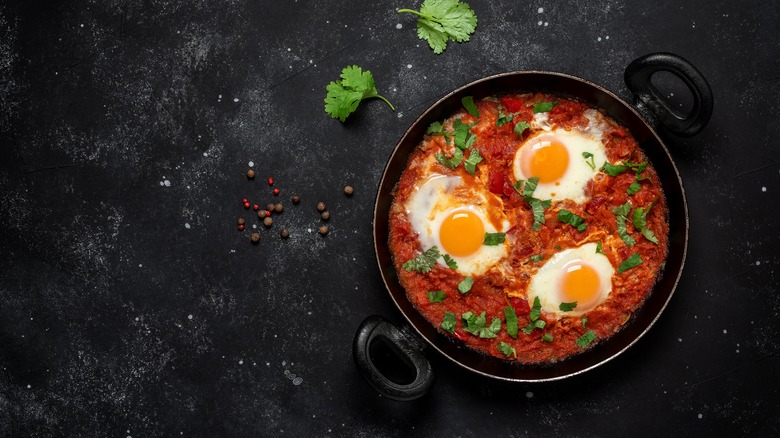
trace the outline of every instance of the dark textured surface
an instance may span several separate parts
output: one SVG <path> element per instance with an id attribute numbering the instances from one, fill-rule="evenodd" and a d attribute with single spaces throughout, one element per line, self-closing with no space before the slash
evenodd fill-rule
<path id="1" fill-rule="evenodd" d="M 777 299 L 780 237 L 774 221 L 780 189 L 780 39 L 780 14 L 772 2 L 711 1 L 623 3 L 473 1 L 480 23 L 470 43 L 452 45 L 439 57 L 416 38 L 413 17 L 393 13 L 397 7 L 418 7 L 420 2 L 304 1 L 118 1 L 10 2 L 0 8 L 0 436 L 183 436 L 198 435 L 275 436 L 475 436 L 746 435 L 779 435 L 780 303 Z M 594 371 L 561 382 L 531 385 L 496 382 L 473 376 L 431 353 L 437 381 L 429 396 L 412 403 L 396 403 L 376 395 L 354 370 L 350 349 L 355 329 L 367 314 L 381 314 L 397 322 L 401 318 L 381 284 L 371 241 L 373 195 L 387 157 L 406 128 L 435 98 L 471 80 L 502 71 L 540 69 L 565 72 L 595 81 L 630 101 L 621 77 L 630 60 L 652 51 L 673 51 L 694 62 L 710 81 L 716 98 L 715 113 L 706 131 L 688 140 L 666 136 L 685 183 L 690 207 L 691 235 L 688 261 L 676 296 L 651 332 L 625 354 Z M 344 125 L 322 113 L 326 84 L 353 62 L 373 72 L 379 91 L 398 107 L 394 114 L 380 101 L 367 101 Z M 239 204 L 244 197 L 261 204 L 280 199 L 286 206 L 256 247 L 234 225 L 238 215 L 257 223 Z M 331 234 L 319 237 L 318 199 L 329 205 Z M 273 175 L 282 194 L 275 199 L 264 180 Z M 259 177 L 251 183 L 243 176 L 251 160 Z M 351 199 L 340 192 L 345 183 L 356 187 Z M 277 237 L 281 225 L 291 229 L 288 241 Z M 293 191 L 304 197 L 297 207 L 288 202 Z"/>

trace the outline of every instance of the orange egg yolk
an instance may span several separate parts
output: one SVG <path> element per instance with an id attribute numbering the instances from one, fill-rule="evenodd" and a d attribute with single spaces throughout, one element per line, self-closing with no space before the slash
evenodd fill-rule
<path id="1" fill-rule="evenodd" d="M 569 162 L 569 155 L 565 146 L 555 136 L 543 136 L 538 138 L 534 144 L 525 147 L 531 146 L 530 152 L 530 156 L 525 159 L 524 164 L 524 173 L 529 176 L 534 177 L 538 177 L 540 183 L 550 183 L 559 180 L 567 170 Z"/>
<path id="2" fill-rule="evenodd" d="M 439 235 L 442 246 L 445 252 L 453 256 L 467 256 L 476 252 L 483 243 L 485 230 L 482 220 L 474 213 L 468 210 L 457 210 L 448 215 L 441 224 Z"/>
<path id="3" fill-rule="evenodd" d="M 561 283 L 561 301 L 566 303 L 577 302 L 577 308 L 581 309 L 592 305 L 599 295 L 600 278 L 596 270 L 590 266 L 579 261 L 575 261 L 565 265 Z"/>

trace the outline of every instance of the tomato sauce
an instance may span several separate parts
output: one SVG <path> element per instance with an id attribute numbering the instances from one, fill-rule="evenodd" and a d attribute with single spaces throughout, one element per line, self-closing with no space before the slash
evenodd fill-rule
<path id="1" fill-rule="evenodd" d="M 639 178 L 633 169 L 613 176 L 600 171 L 585 187 L 587 201 L 579 204 L 567 199 L 555 201 L 545 211 L 545 224 L 538 230 L 533 230 L 533 210 L 514 187 L 513 162 L 516 151 L 524 141 L 541 130 L 532 110 L 534 103 L 556 101 L 556 105 L 546 114 L 545 124 L 548 129 L 586 130 L 594 116 L 603 122 L 604 128 L 601 137 L 608 161 L 613 164 L 646 162 L 647 158 L 629 132 L 610 118 L 582 103 L 544 94 L 498 96 L 478 101 L 479 119 L 461 110 L 444 122 L 445 129 L 450 129 L 455 118 L 473 125 L 469 131 L 477 137 L 473 145 L 484 159 L 477 167 L 475 175 L 467 175 L 462 165 L 453 169 L 436 164 L 438 173 L 473 179 L 502 202 L 489 205 L 503 205 L 504 213 L 513 219 L 513 226 L 507 231 L 508 253 L 501 265 L 508 270 L 491 269 L 475 278 L 469 293 L 463 294 L 456 288 L 465 276 L 438 262 L 427 274 L 404 269 L 403 264 L 424 251 L 412 226 L 405 205 L 424 177 L 422 164 L 433 155 L 453 149 L 444 135 L 426 135 L 409 159 L 407 167 L 394 190 L 394 199 L 390 214 L 390 248 L 399 277 L 411 303 L 432 324 L 444 333 L 483 353 L 503 359 L 532 364 L 557 362 L 599 344 L 625 326 L 650 293 L 662 269 L 668 246 L 668 218 L 666 203 L 658 176 L 649 162 Z M 525 292 L 531 278 L 544 263 L 528 261 L 533 254 L 547 260 L 561 250 L 576 247 L 588 242 L 601 242 L 607 258 L 616 270 L 612 278 L 612 290 L 606 300 L 583 316 L 571 317 L 540 312 L 545 326 L 528 334 L 520 330 L 515 338 L 507 333 L 504 309 L 509 305 L 514 309 L 521 329 L 531 322 L 531 306 Z M 638 207 L 649 209 L 646 219 L 646 228 L 651 229 L 659 242 L 653 243 L 634 227 L 630 215 L 626 221 L 626 233 L 637 242 L 630 247 L 619 237 L 615 209 L 630 200 L 633 210 Z M 482 338 L 464 330 L 463 313 L 470 312 L 478 315 L 485 311 L 488 326 L 495 317 L 501 321 L 501 329 L 494 338 Z M 588 228 L 582 232 L 557 220 L 556 213 L 563 207 L 585 219 Z M 621 273 L 616 272 L 619 265 L 633 254 L 641 256 L 642 263 Z M 440 328 L 446 312 L 454 314 L 457 322 L 452 333 Z M 442 290 L 446 296 L 442 302 L 429 302 L 428 292 Z M 576 341 L 592 330 L 595 341 L 583 347 Z M 518 356 L 504 354 L 498 347 L 502 343 L 511 346 Z M 518 134 L 514 127 L 521 121 L 533 126 Z M 628 188 L 637 181 L 641 187 L 636 193 L 628 194 Z M 511 120 L 498 126 L 499 116 L 511 114 Z"/>

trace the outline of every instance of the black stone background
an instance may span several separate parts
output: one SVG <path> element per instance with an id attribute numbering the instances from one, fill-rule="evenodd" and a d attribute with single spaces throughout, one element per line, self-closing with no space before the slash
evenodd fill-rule
<path id="1" fill-rule="evenodd" d="M 0 436 L 654 436 L 767 436 L 780 434 L 778 383 L 780 379 L 777 204 L 779 188 L 780 13 L 773 1 L 472 1 L 480 23 L 470 43 L 452 44 L 438 57 L 417 38 L 413 16 L 394 13 L 398 7 L 419 7 L 420 1 L 223 1 L 11 1 L 0 8 Z M 402 318 L 383 288 L 373 253 L 371 227 L 374 194 L 387 158 L 405 129 L 439 96 L 474 79 L 504 71 L 538 69 L 566 72 L 591 80 L 631 100 L 622 82 L 623 68 L 634 58 L 653 51 L 673 51 L 695 63 L 711 83 L 717 102 L 709 127 L 689 140 L 664 135 L 682 173 L 690 207 L 691 235 L 687 263 L 677 293 L 655 327 L 624 355 L 584 375 L 553 383 L 511 384 L 474 376 L 430 351 L 438 381 L 428 396 L 405 404 L 379 397 L 359 376 L 352 362 L 350 341 L 365 316 L 378 313 L 398 323 Z M 398 107 L 395 113 L 379 100 L 366 101 L 344 125 L 323 113 L 324 86 L 352 63 L 372 71 L 380 92 Z M 234 225 L 239 215 L 256 222 L 240 205 L 244 196 L 255 202 L 282 201 L 287 207 L 255 247 Z M 678 83 L 661 74 L 655 79 L 677 106 L 687 103 Z M 329 205 L 331 233 L 323 238 L 315 232 L 321 221 L 313 205 L 321 199 Z M 264 180 L 271 175 L 282 194 L 276 199 Z M 251 160 L 259 178 L 250 182 L 243 176 Z M 277 237 L 281 225 L 291 229 L 288 241 Z M 351 199 L 341 193 L 346 183 L 356 187 Z M 294 192 L 304 197 L 297 207 L 288 202 Z"/>

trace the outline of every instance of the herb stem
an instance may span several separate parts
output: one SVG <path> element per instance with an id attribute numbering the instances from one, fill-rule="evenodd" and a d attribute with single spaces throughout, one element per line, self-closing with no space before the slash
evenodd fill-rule
<path id="1" fill-rule="evenodd" d="M 390 106 L 391 110 L 395 111 L 395 109 L 393 105 L 384 97 L 380 95 L 376 94 L 378 95 L 374 96 L 380 99 L 386 103 Z"/>
<path id="2" fill-rule="evenodd" d="M 427 15 L 421 13 L 415 10 L 409 9 L 400 9 L 395 12 L 400 13 L 411 13 L 417 15 L 417 16 L 430 19 L 431 17 Z"/>

